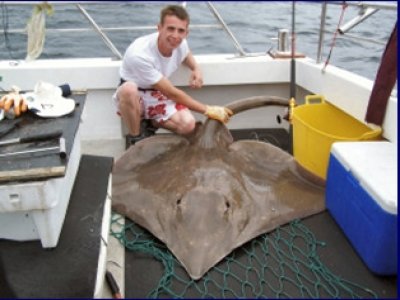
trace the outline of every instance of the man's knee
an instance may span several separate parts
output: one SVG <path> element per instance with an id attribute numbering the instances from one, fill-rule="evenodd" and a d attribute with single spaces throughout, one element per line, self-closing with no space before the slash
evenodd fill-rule
<path id="1" fill-rule="evenodd" d="M 138 89 L 136 84 L 132 82 L 125 82 L 124 84 L 119 87 L 118 94 L 119 101 L 125 105 L 134 104 L 138 101 L 139 97 Z"/>
<path id="2" fill-rule="evenodd" d="M 177 131 L 178 134 L 185 135 L 190 134 L 195 128 L 195 118 L 191 114 L 182 118 L 178 126 Z"/>

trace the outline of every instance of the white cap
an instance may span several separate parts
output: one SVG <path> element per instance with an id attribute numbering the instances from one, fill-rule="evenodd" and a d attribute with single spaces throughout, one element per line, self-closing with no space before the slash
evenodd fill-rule
<path id="1" fill-rule="evenodd" d="M 35 85 L 33 93 L 27 93 L 22 95 L 26 100 L 28 104 L 28 109 L 37 115 L 43 117 L 47 118 L 58 117 L 66 115 L 72 112 L 75 108 L 75 101 L 71 99 L 63 98 L 61 88 L 50 83 L 40 81 Z"/>

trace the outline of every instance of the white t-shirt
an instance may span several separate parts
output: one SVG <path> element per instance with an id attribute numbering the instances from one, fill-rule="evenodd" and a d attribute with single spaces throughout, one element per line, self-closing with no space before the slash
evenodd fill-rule
<path id="1" fill-rule="evenodd" d="M 157 43 L 159 33 L 156 32 L 136 39 L 128 48 L 125 53 L 120 70 L 120 75 L 124 80 L 133 81 L 141 88 L 151 88 L 151 86 L 161 80 L 163 76 L 168 78 L 182 63 L 189 53 L 189 47 L 185 38 L 179 46 L 179 47 L 173 50 L 171 57 L 165 57 L 159 52 Z"/>

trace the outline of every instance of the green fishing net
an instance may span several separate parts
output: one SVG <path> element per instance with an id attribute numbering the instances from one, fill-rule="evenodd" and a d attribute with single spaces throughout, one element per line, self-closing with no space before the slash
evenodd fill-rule
<path id="1" fill-rule="evenodd" d="M 377 298 L 377 294 L 369 289 L 341 278 L 330 271 L 321 261 L 317 253 L 318 247 L 325 247 L 324 243 L 316 240 L 315 236 L 300 220 L 296 220 L 269 233 L 261 235 L 234 251 L 197 281 L 192 280 L 167 247 L 148 232 L 129 220 L 125 223 L 124 218 L 117 214 L 113 214 L 111 228 L 111 234 L 121 242 L 128 250 L 139 252 L 153 257 L 163 265 L 163 273 L 158 282 L 146 295 L 150 298 L 372 298 Z"/>

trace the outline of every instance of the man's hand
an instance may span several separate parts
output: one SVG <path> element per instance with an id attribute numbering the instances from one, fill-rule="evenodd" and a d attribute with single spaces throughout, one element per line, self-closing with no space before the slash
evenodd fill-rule
<path id="1" fill-rule="evenodd" d="M 233 112 L 229 109 L 225 107 L 219 106 L 206 106 L 206 110 L 205 115 L 209 118 L 217 120 L 225 124 L 229 121 L 229 119 L 233 114 Z"/>
<path id="2" fill-rule="evenodd" d="M 191 74 L 189 80 L 189 86 L 192 88 L 201 88 L 203 84 L 203 78 L 201 70 L 198 65 L 192 53 L 190 51 L 189 53 L 184 61 L 184 64 L 189 67 L 190 71 L 191 69 Z"/>
<path id="3" fill-rule="evenodd" d="M 200 70 L 201 69 L 195 69 L 191 72 L 189 84 L 191 88 L 201 88 L 203 84 L 202 74 Z"/>

